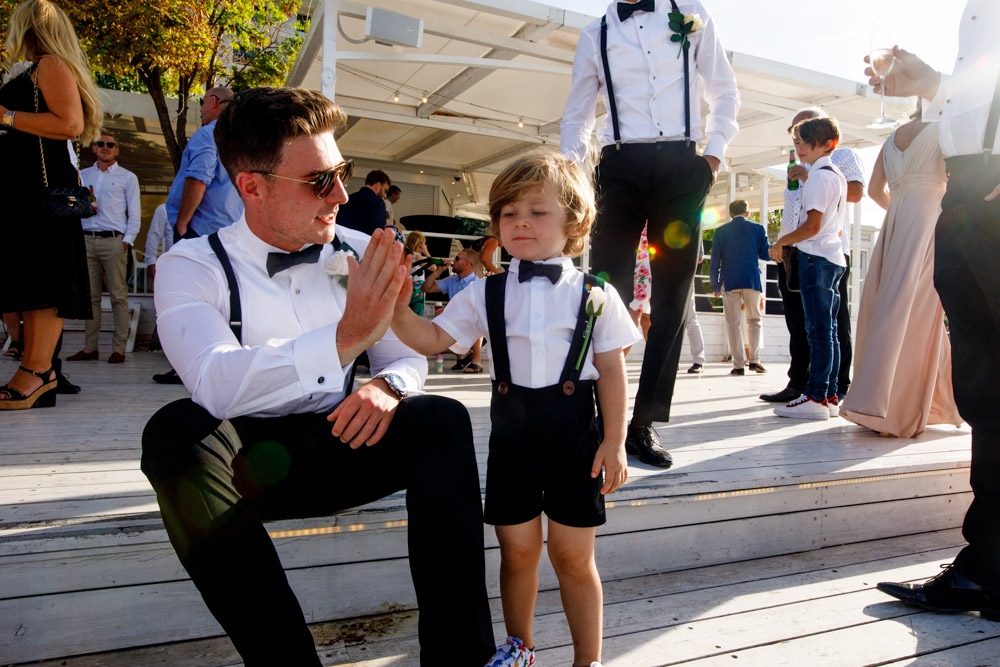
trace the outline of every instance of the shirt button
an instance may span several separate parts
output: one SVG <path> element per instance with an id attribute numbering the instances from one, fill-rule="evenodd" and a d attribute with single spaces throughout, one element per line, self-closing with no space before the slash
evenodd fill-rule
<path id="1" fill-rule="evenodd" d="M 324 376 L 320 376 L 317 381 L 319 383 L 317 384 L 322 384 L 325 382 L 325 378 Z"/>
<path id="2" fill-rule="evenodd" d="M 295 292 L 295 294 L 300 294 L 300 289 L 296 289 Z"/>

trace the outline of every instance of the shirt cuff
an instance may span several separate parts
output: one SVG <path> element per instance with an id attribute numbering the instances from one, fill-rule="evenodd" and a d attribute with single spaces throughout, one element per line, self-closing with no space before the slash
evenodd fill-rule
<path id="1" fill-rule="evenodd" d="M 342 392 L 345 379 L 345 368 L 341 365 L 336 348 L 336 325 L 330 325 L 303 334 L 298 337 L 293 347 L 293 362 L 300 381 L 307 392 Z"/>
<path id="2" fill-rule="evenodd" d="M 718 158 L 721 164 L 720 170 L 726 169 L 725 158 L 725 154 L 727 146 L 725 139 L 718 135 L 710 137 L 703 152 L 703 156 L 712 156 Z"/>

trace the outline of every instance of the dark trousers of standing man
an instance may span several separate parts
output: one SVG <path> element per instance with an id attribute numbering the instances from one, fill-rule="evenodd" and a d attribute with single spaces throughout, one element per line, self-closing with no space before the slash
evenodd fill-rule
<path id="1" fill-rule="evenodd" d="M 806 328 L 804 312 L 800 292 L 794 292 L 787 289 L 783 263 L 777 263 L 779 293 L 781 295 L 786 327 L 789 333 L 789 345 L 790 361 L 788 373 L 789 381 L 787 386 L 800 392 L 805 393 L 809 375 L 810 350 Z M 845 255 L 846 269 L 840 281 L 840 305 L 837 315 L 837 334 L 840 347 L 840 362 L 838 380 L 838 394 L 846 394 L 850 385 L 850 376 L 852 361 L 852 345 L 850 311 L 848 300 L 848 286 L 851 267 L 851 255 Z"/>
<path id="2" fill-rule="evenodd" d="M 956 403 L 962 417 L 972 428 L 971 482 L 974 498 L 964 520 L 963 534 L 968 544 L 956 557 L 955 564 L 961 574 L 982 586 L 1000 590 L 1000 426 L 1000 416 L 995 397 L 1000 364 L 1000 200 L 985 203 L 984 198 L 1000 181 L 1000 161 L 995 156 L 988 166 L 982 155 L 947 158 L 946 163 L 949 178 L 935 235 L 935 260 L 934 281 L 948 319 L 952 353 L 952 375 Z"/>
<path id="3" fill-rule="evenodd" d="M 683 331 L 701 239 L 701 212 L 712 181 L 712 173 L 707 161 L 695 152 L 695 142 L 673 141 L 655 143 L 623 144 L 618 150 L 613 144 L 604 148 L 597 168 L 598 212 L 592 243 L 593 272 L 608 279 L 620 294 L 629 295 L 632 290 L 636 252 L 644 224 L 648 223 L 648 236 L 652 280 L 650 309 L 651 325 L 646 343 L 641 373 L 631 423 L 645 427 L 653 421 L 668 421 L 683 337 Z"/>
<path id="4" fill-rule="evenodd" d="M 332 435 L 325 414 L 303 414 L 272 418 L 240 417 L 220 422 L 188 398 L 166 405 L 151 418 L 143 434 L 142 469 L 153 485 L 171 543 L 213 615 L 224 628 L 247 666 L 320 665 L 310 631 L 262 521 L 328 515 L 406 489 L 409 562 L 419 608 L 421 664 L 433 664 L 446 646 L 454 664 L 481 665 L 493 654 L 495 647 L 485 585 L 483 525 L 480 488 L 469 415 L 461 403 L 439 396 L 419 396 L 401 400 L 388 432 L 377 445 L 351 449 Z"/>

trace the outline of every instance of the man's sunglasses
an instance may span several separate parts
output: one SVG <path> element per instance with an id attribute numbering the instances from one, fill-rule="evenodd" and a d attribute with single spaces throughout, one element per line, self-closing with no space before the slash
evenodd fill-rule
<path id="1" fill-rule="evenodd" d="M 205 101 L 208 97 L 212 97 L 219 101 L 219 105 L 228 103 L 232 101 L 232 99 L 222 99 L 217 95 L 211 94 L 206 97 L 199 97 L 199 104 L 200 106 L 204 105 Z"/>
<path id="2" fill-rule="evenodd" d="M 256 170 L 250 173 L 257 173 L 267 176 L 312 185 L 316 198 L 321 199 L 328 197 L 335 187 L 338 179 L 346 188 L 353 174 L 355 164 L 353 160 L 347 160 L 328 170 L 322 171 L 313 180 L 304 180 L 283 176 L 268 172 Z"/>
<path id="3" fill-rule="evenodd" d="M 97 147 L 102 148 L 106 147 L 111 148 L 115 148 L 117 144 L 112 141 L 108 142 L 102 141 L 95 141 L 94 144 Z"/>

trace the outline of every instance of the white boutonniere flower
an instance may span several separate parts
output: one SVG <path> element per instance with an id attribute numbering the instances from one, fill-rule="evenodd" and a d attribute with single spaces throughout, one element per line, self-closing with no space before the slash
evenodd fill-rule
<path id="1" fill-rule="evenodd" d="M 678 58 L 681 53 L 690 47 L 688 36 L 702 29 L 705 25 L 704 21 L 700 15 L 696 13 L 688 14 L 682 14 L 678 12 L 668 12 L 669 27 L 675 33 L 670 37 L 671 41 L 679 44 Z"/>
<path id="2" fill-rule="evenodd" d="M 356 260 L 360 261 L 357 252 L 347 244 L 341 244 L 341 249 L 333 253 L 326 261 L 324 267 L 325 272 L 333 279 L 337 279 L 341 286 L 346 289 L 349 272 L 348 256 L 353 256 Z"/>
<path id="3" fill-rule="evenodd" d="M 594 286 L 589 292 L 585 309 L 586 313 L 589 317 L 596 317 L 601 316 L 607 296 L 603 289 L 598 286 Z"/>

